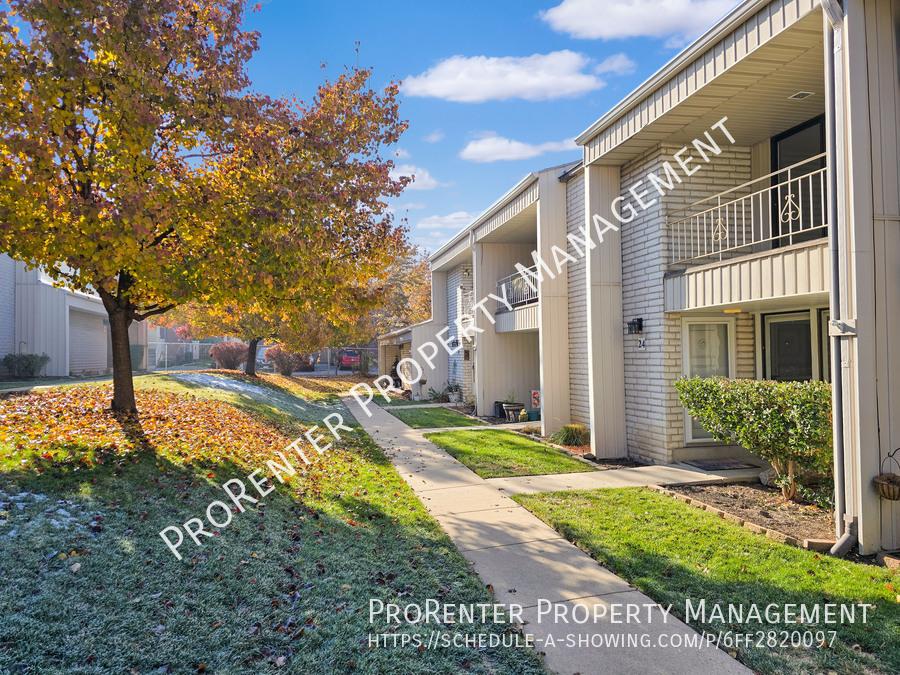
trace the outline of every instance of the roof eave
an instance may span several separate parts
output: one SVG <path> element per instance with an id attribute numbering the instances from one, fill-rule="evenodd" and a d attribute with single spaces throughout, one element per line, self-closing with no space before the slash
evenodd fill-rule
<path id="1" fill-rule="evenodd" d="M 614 122 L 675 73 L 689 63 L 721 37 L 747 19 L 761 7 L 767 4 L 772 0 L 746 0 L 734 8 L 713 26 L 654 74 L 618 104 L 578 136 L 574 141 L 582 147 L 606 127 Z"/>

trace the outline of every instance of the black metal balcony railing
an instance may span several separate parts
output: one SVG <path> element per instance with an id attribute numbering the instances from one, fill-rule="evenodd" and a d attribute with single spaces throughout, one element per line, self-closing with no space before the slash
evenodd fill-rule
<path id="1" fill-rule="evenodd" d="M 827 233 L 827 209 L 825 152 L 791 166 L 742 184 L 667 215 L 667 229 L 670 265 L 684 265 L 712 260 L 720 260 L 819 238 Z"/>
<path id="2" fill-rule="evenodd" d="M 528 283 L 521 273 L 516 273 L 498 280 L 496 295 L 506 298 L 508 303 L 514 308 L 520 306 L 530 304 L 538 301 L 538 294 L 536 289 L 532 287 L 537 285 L 535 278 L 537 271 L 536 265 L 526 269 L 531 273 L 532 284 Z M 508 311 L 506 306 L 498 302 L 497 307 L 497 313 Z"/>

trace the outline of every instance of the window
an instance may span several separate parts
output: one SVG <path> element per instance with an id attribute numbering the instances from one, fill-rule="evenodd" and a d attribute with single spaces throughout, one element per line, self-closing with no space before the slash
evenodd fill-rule
<path id="1" fill-rule="evenodd" d="M 716 319 L 708 318 L 684 318 L 682 322 L 682 333 L 683 347 L 682 352 L 683 374 L 688 377 L 705 377 L 722 376 L 731 378 L 735 376 L 735 321 L 731 318 Z M 703 428 L 701 424 L 684 411 L 685 442 L 710 441 L 714 440 L 711 434 Z"/>
<path id="2" fill-rule="evenodd" d="M 766 371 L 768 379 L 780 381 L 805 381 L 814 379 L 812 345 L 812 332 L 809 312 L 769 315 L 765 317 L 766 351 Z"/>
<path id="3" fill-rule="evenodd" d="M 787 312 L 762 316 L 761 354 L 762 355 L 760 377 L 780 381 L 794 381 L 821 380 L 830 382 L 830 343 L 828 335 L 829 311 L 826 307 L 799 312 Z"/>

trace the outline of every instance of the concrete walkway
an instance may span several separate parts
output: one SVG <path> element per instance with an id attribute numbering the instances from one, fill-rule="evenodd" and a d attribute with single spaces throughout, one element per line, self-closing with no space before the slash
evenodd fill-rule
<path id="1" fill-rule="evenodd" d="M 695 484 L 741 480 L 755 480 L 763 469 L 761 468 L 720 471 L 705 471 L 685 465 L 671 465 L 656 465 L 578 473 L 532 476 L 487 479 L 487 483 L 509 495 L 585 489 L 630 487 L 654 485 Z"/>
<path id="2" fill-rule="evenodd" d="M 544 653 L 546 666 L 558 674 L 641 674 L 693 675 L 697 673 L 746 674 L 752 672 L 723 652 L 702 642 L 694 630 L 666 613 L 653 601 L 587 555 L 498 489 L 495 480 L 484 480 L 389 413 L 375 405 L 368 405 L 369 417 L 352 397 L 341 398 L 362 426 L 384 450 L 405 480 L 474 568 L 485 584 L 490 584 L 499 603 L 523 606 L 524 632 L 533 636 L 536 649 Z M 621 470 L 611 470 L 573 476 L 608 476 Z M 639 615 L 626 621 L 626 612 L 639 607 Z M 537 480 L 551 477 L 532 477 L 532 485 L 543 482 Z M 576 623 L 583 615 L 591 617 L 586 622 Z M 685 641 L 699 641 L 692 647 L 685 646 Z M 651 475 L 644 473 L 640 480 L 650 480 Z"/>

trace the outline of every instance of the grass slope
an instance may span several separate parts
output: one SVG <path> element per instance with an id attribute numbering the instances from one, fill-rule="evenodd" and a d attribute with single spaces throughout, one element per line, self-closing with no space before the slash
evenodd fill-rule
<path id="1" fill-rule="evenodd" d="M 442 407 L 434 408 L 410 409 L 387 410 L 393 415 L 414 429 L 420 429 L 485 425 L 482 421 L 474 419 Z"/>
<path id="2" fill-rule="evenodd" d="M 559 450 L 508 431 L 498 430 L 461 430 L 426 434 L 426 437 L 483 478 L 490 478 L 583 472 L 596 470 L 589 465 L 574 458 Z"/>
<path id="3" fill-rule="evenodd" d="M 865 625 L 858 614 L 856 624 L 807 627 L 798 623 L 729 625 L 720 623 L 693 624 L 700 631 L 777 632 L 776 647 L 756 644 L 736 646 L 739 659 L 758 673 L 900 673 L 900 606 L 897 594 L 900 583 L 898 571 L 846 561 L 770 541 L 739 526 L 665 496 L 642 488 L 630 488 L 521 495 L 513 498 L 663 606 L 672 603 L 672 612 L 684 620 L 686 598 L 697 604 L 703 598 L 709 608 L 716 603 L 743 605 L 746 612 L 754 602 L 762 610 L 773 602 L 781 612 L 786 604 L 871 603 L 877 607 L 869 610 Z M 781 631 L 837 631 L 837 638 L 831 648 L 780 647 Z"/>
<path id="4" fill-rule="evenodd" d="M 179 562 L 157 535 L 164 527 L 202 517 L 209 501 L 227 498 L 218 485 L 260 467 L 308 426 L 290 417 L 286 397 L 308 388 L 301 381 L 269 381 L 281 394 L 265 405 L 253 399 L 230 402 L 235 392 L 184 386 L 176 378 L 155 381 L 164 391 L 149 391 L 146 378 L 138 385 L 139 419 L 117 418 L 107 411 L 109 387 L 87 386 L 0 398 L 0 640 L 0 672 L 113 674 L 134 672 L 297 673 L 469 672 L 488 673 L 545 673 L 534 651 L 510 648 L 418 650 L 414 648 L 369 647 L 368 634 L 394 631 L 383 619 L 369 624 L 369 599 L 407 604 L 434 598 L 457 603 L 492 602 L 491 595 L 369 437 L 357 430 L 323 455 L 303 447 L 314 463 L 243 513 L 235 513 L 231 524 L 197 547 L 186 537 Z M 439 633 L 503 632 L 505 625 L 436 626 Z M 322 382 L 313 394 L 329 400 L 335 392 Z M 416 632 L 405 625 L 397 632 Z"/>

